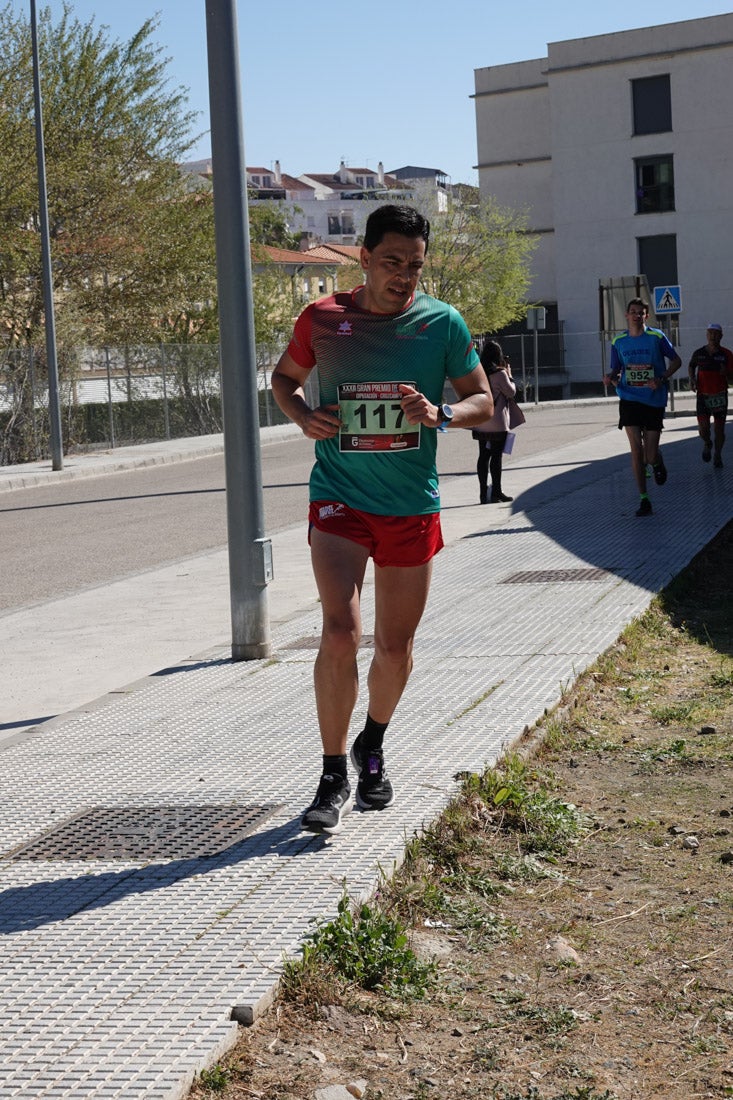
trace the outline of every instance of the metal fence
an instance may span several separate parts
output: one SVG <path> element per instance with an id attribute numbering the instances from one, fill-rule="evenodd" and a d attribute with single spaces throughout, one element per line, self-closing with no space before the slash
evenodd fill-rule
<path id="1" fill-rule="evenodd" d="M 59 349 L 59 388 L 65 451 L 71 451 L 222 432 L 220 363 L 218 345 L 187 344 L 93 349 Z M 0 437 L 2 465 L 48 456 L 48 388 L 44 352 L 32 349 L 12 350 L 0 364 Z M 286 420 L 271 396 L 271 372 L 282 350 L 276 346 L 258 349 L 256 385 L 261 426 L 282 423 Z M 309 379 L 309 399 L 316 399 L 317 379 Z"/>
<path id="2" fill-rule="evenodd" d="M 222 428 L 219 346 L 196 344 L 59 349 L 59 383 L 65 451 L 81 450 L 221 432 Z M 510 360 L 520 399 L 531 403 L 604 393 L 602 381 L 608 353 L 608 341 L 597 331 L 571 332 L 561 331 L 502 335 L 501 343 Z M 49 456 L 48 391 L 44 349 L 12 349 L 0 361 L 0 465 Z M 272 396 L 270 378 L 283 347 L 257 346 L 257 390 L 261 426 L 286 422 Z M 686 363 L 693 349 L 704 342 L 705 335 L 677 329 L 671 336 L 691 343 L 681 356 Z M 316 371 L 308 379 L 307 401 L 318 404 Z M 675 389 L 686 388 L 686 371 L 680 370 L 674 381 Z"/>

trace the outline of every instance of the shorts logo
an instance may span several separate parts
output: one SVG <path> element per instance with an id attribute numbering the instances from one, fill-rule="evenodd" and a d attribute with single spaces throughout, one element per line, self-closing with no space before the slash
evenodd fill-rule
<path id="1" fill-rule="evenodd" d="M 348 321 L 342 321 L 339 325 L 337 329 L 337 336 L 350 336 L 353 334 L 352 329 L 352 324 Z"/>
<path id="2" fill-rule="evenodd" d="M 343 515 L 345 511 L 343 504 L 329 504 L 319 508 L 319 520 L 336 517 Z"/>

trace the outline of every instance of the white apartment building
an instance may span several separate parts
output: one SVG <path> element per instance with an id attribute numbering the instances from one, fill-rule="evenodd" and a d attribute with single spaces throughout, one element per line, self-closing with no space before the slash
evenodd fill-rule
<path id="1" fill-rule="evenodd" d="M 599 330 L 599 283 L 609 280 L 644 274 L 650 287 L 680 286 L 679 349 L 685 365 L 694 349 L 704 343 L 707 323 L 717 321 L 726 329 L 726 344 L 733 339 L 733 13 L 549 44 L 548 57 L 474 70 L 479 184 L 482 195 L 494 194 L 501 203 L 528 212 L 529 228 L 541 238 L 534 259 L 530 298 L 555 310 L 564 334 L 565 360 L 573 392 L 582 393 L 600 380 L 603 344 Z"/>
<path id="2" fill-rule="evenodd" d="M 304 248 L 323 243 L 350 246 L 364 233 L 367 218 L 371 211 L 387 202 L 408 201 L 422 188 L 429 188 L 439 196 L 439 209 L 447 208 L 448 178 L 440 170 L 414 167 L 405 167 L 386 174 L 381 161 L 376 169 L 351 167 L 342 160 L 336 173 L 306 173 L 294 178 L 283 172 L 279 161 L 275 161 L 272 169 L 246 167 L 250 204 L 277 202 L 285 213 L 290 231 L 302 233 Z"/>

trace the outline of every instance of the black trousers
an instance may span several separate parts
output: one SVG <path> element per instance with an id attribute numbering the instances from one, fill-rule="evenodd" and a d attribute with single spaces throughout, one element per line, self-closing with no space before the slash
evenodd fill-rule
<path id="1" fill-rule="evenodd" d="M 502 489 L 501 485 L 503 452 L 508 432 L 493 432 L 491 433 L 477 433 L 476 437 L 479 445 L 479 454 L 477 464 L 477 474 L 482 498 L 486 496 L 488 491 L 488 480 L 490 475 L 492 494 L 501 493 Z"/>

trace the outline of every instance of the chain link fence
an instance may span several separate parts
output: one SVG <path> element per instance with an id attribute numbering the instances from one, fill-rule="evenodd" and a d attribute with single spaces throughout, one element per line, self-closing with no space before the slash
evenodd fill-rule
<path id="1" fill-rule="evenodd" d="M 85 349 L 58 349 L 59 385 L 65 453 L 222 432 L 219 346 L 202 344 L 160 345 L 156 346 Z M 596 331 L 566 333 L 561 324 L 559 332 L 534 332 L 502 335 L 500 341 L 510 361 L 520 400 L 527 403 L 602 395 L 610 343 Z M 45 458 L 50 455 L 47 375 L 44 348 L 7 350 L 0 363 L 0 466 Z M 283 347 L 266 345 L 257 347 L 257 387 L 260 426 L 268 426 L 287 422 L 271 395 L 270 378 Z M 694 349 L 705 342 L 705 334 L 676 327 L 671 334 L 686 365 Z M 306 398 L 312 406 L 318 403 L 316 370 L 308 380 Z M 675 390 L 687 389 L 687 373 L 683 366 L 673 381 Z M 478 348 L 484 337 L 475 337 Z"/>
<path id="2" fill-rule="evenodd" d="M 98 448 L 109 448 L 173 438 L 222 432 L 221 383 L 218 345 L 187 344 L 93 349 L 58 349 L 59 392 L 65 453 Z M 0 367 L 0 464 L 6 465 L 46 458 L 49 454 L 48 380 L 44 350 L 29 348 L 7 352 Z M 270 375 L 282 349 L 278 347 L 258 348 L 257 387 L 260 425 L 265 426 L 287 422 L 271 394 Z M 308 388 L 311 399 L 317 394 L 317 379 L 310 378 Z"/>

